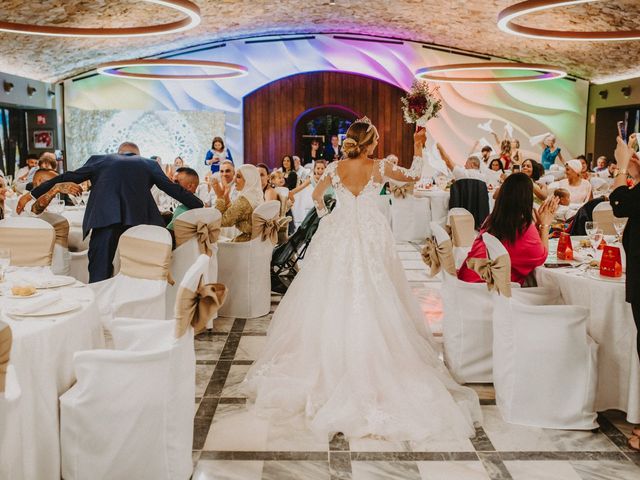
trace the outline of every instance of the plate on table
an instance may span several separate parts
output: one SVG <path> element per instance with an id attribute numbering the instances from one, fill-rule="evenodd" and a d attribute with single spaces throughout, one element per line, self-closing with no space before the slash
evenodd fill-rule
<path id="1" fill-rule="evenodd" d="M 601 275 L 598 270 L 589 270 L 588 273 L 589 277 L 593 278 L 597 280 L 605 281 L 615 283 L 624 283 L 625 281 L 625 277 L 624 273 L 621 277 L 610 277 Z"/>
<path id="2" fill-rule="evenodd" d="M 5 296 L 6 298 L 15 299 L 28 299 L 36 297 L 43 294 L 42 293 L 37 291 L 32 294 L 27 296 L 19 295 L 15 295 L 13 294 L 9 291 Z"/>
<path id="3" fill-rule="evenodd" d="M 47 277 L 33 281 L 34 286 L 39 289 L 57 288 L 59 287 L 71 285 L 75 283 L 76 279 L 72 277 L 68 276 L 57 276 L 53 277 Z"/>
<path id="4" fill-rule="evenodd" d="M 69 300 L 62 300 L 46 306 L 40 309 L 36 312 L 24 313 L 18 308 L 11 308 L 5 309 L 5 313 L 17 317 L 42 317 L 59 315 L 73 311 L 81 307 L 81 304 L 77 302 Z"/>

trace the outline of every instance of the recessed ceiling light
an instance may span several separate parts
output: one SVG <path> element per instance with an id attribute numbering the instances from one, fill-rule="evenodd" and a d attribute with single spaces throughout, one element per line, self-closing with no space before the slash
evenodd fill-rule
<path id="1" fill-rule="evenodd" d="M 452 83 L 507 83 L 541 81 L 550 80 L 564 77 L 568 74 L 560 68 L 546 65 L 502 62 L 488 62 L 482 63 L 451 64 L 433 67 L 425 67 L 416 71 L 415 77 L 422 80 L 426 80 L 431 82 Z M 460 77 L 441 75 L 444 73 L 455 72 L 486 71 L 507 70 L 528 71 L 535 72 L 535 75 L 521 76 L 497 77 Z"/>

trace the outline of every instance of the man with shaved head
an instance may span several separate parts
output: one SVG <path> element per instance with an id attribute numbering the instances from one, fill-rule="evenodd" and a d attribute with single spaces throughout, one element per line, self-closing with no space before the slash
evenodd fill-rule
<path id="1" fill-rule="evenodd" d="M 32 190 L 31 194 L 22 197 L 16 210 L 19 213 L 31 198 L 38 199 L 49 192 L 55 185 L 66 182 L 81 183 L 90 179 L 92 188 L 83 221 L 83 233 L 85 238 L 91 231 L 89 249 L 89 275 L 91 283 L 110 278 L 113 272 L 113 260 L 120 236 L 130 227 L 143 224 L 165 226 L 164 222 L 150 192 L 154 185 L 190 209 L 204 206 L 197 197 L 169 179 L 155 161 L 140 156 L 139 148 L 133 142 L 126 142 L 120 145 L 117 154 L 97 155 L 91 156 L 84 165 L 77 170 L 67 172 L 45 182 Z"/>

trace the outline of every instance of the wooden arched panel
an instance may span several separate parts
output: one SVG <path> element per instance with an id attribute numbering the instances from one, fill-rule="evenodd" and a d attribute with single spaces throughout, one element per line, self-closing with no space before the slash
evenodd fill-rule
<path id="1" fill-rule="evenodd" d="M 405 93 L 402 89 L 371 77 L 339 72 L 312 72 L 287 77 L 268 84 L 244 97 L 243 105 L 244 115 L 244 162 L 253 164 L 264 163 L 271 167 L 278 166 L 280 157 L 285 154 L 299 154 L 303 152 L 295 152 L 295 120 L 306 111 L 324 105 L 337 105 L 369 117 L 379 130 L 380 140 L 375 156 L 380 157 L 396 153 L 403 165 L 410 165 L 413 153 L 413 126 L 405 124 L 402 115 L 400 99 Z"/>

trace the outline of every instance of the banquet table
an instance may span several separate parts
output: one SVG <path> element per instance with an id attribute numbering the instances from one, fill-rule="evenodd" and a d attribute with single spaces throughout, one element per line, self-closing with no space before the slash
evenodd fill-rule
<path id="1" fill-rule="evenodd" d="M 559 288 L 566 304 L 584 306 L 590 309 L 588 332 L 598 345 L 598 385 L 596 395 L 596 410 L 617 409 L 626 412 L 629 423 L 640 423 L 640 364 L 636 347 L 636 329 L 630 305 L 625 302 L 625 285 L 623 280 L 612 281 L 600 277 L 597 269 L 588 269 L 586 265 L 560 268 L 539 267 L 536 271 L 536 279 L 539 286 L 554 286 Z M 550 240 L 550 248 L 549 263 L 558 263 L 555 254 L 557 246 L 557 240 Z M 584 237 L 572 237 L 575 249 L 577 240 Z"/>
<path id="2" fill-rule="evenodd" d="M 8 274 L 0 296 L 1 319 L 6 322 L 12 330 L 13 340 L 10 356 L 10 364 L 14 367 L 22 394 L 17 405 L 19 420 L 14 426 L 20 430 L 14 432 L 8 431 L 2 432 L 9 438 L 22 438 L 20 451 L 21 458 L 9 459 L 7 455 L 0 451 L 2 461 L 22 462 L 25 480 L 60 479 L 60 442 L 58 397 L 71 387 L 75 380 L 72 361 L 75 352 L 104 346 L 97 305 L 93 292 L 86 286 L 75 283 L 68 286 L 38 290 L 40 299 L 45 293 L 57 292 L 63 301 L 72 301 L 77 304 L 76 308 L 68 313 L 43 317 L 22 317 L 7 314 L 7 309 L 37 301 L 37 297 L 24 299 L 9 298 L 10 292 L 5 285 L 10 285 L 17 274 L 13 272 Z"/>
<path id="3" fill-rule="evenodd" d="M 429 202 L 429 211 L 431 220 L 438 223 L 443 226 L 446 224 L 449 207 L 449 201 L 450 195 L 449 191 L 442 190 L 435 188 L 430 189 L 416 189 L 414 194 L 418 198 L 426 198 Z"/>

